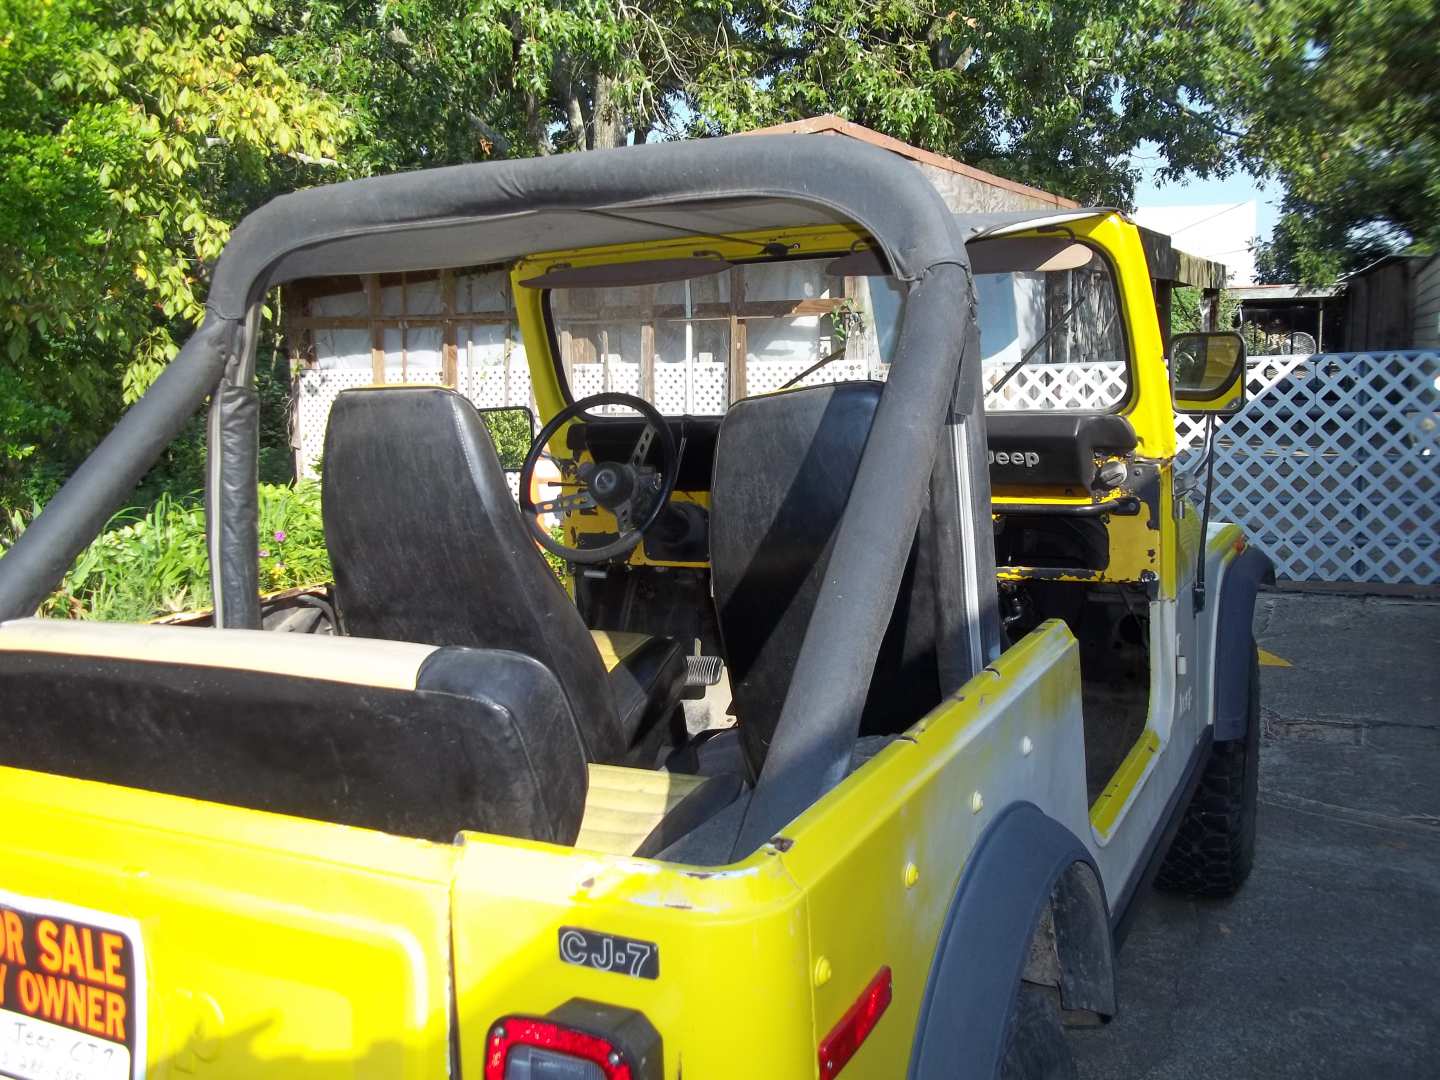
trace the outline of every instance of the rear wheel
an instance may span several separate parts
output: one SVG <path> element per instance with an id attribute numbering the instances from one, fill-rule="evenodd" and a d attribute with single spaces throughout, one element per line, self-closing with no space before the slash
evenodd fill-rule
<path id="1" fill-rule="evenodd" d="M 1250 872 L 1254 859 L 1258 794 L 1259 748 L 1260 727 L 1258 654 L 1252 651 L 1246 732 L 1243 738 L 1214 743 L 1197 789 L 1156 878 L 1158 888 L 1209 897 L 1227 897 L 1236 893 Z"/>
<path id="2" fill-rule="evenodd" d="M 1077 1074 L 1060 1018 L 1057 992 L 1054 988 L 1022 982 L 1008 1024 L 1005 1052 L 1000 1071 L 1001 1080 L 1074 1080 Z"/>

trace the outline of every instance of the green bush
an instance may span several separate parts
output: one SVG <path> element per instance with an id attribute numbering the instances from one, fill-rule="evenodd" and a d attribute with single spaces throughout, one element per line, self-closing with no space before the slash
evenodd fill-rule
<path id="1" fill-rule="evenodd" d="M 80 555 L 56 591 L 41 608 L 42 616 L 137 622 L 168 614 L 207 608 L 212 604 L 203 502 L 198 494 L 179 499 L 163 493 L 145 512 L 125 511 L 113 518 L 110 527 Z M 259 486 L 260 531 L 257 538 L 260 589 L 265 592 L 328 582 L 332 576 L 321 523 L 319 485 L 312 481 L 293 486 L 265 484 Z M 3 525 L 12 537 L 20 534 L 31 515 L 11 511 Z"/>

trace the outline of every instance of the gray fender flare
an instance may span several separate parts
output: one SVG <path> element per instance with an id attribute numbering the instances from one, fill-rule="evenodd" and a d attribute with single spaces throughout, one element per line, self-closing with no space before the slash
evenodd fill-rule
<path id="1" fill-rule="evenodd" d="M 1248 726 L 1254 607 L 1259 585 L 1275 583 L 1272 561 L 1254 545 L 1245 547 L 1228 565 L 1221 579 L 1216 614 L 1213 678 L 1214 724 L 1213 739 L 1218 742 L 1244 738 Z"/>
<path id="2" fill-rule="evenodd" d="M 989 1080 L 998 1075 L 1012 1007 L 1030 961 L 1030 940 L 1048 910 L 1053 928 L 1061 1000 L 1066 1008 L 1085 1009 L 1107 1018 L 1115 1013 L 1114 948 L 1101 879 L 1091 856 L 1073 833 L 1029 802 L 1018 802 L 1006 807 L 980 838 L 963 871 L 940 934 L 924 993 L 908 1073 L 910 1080 Z"/>

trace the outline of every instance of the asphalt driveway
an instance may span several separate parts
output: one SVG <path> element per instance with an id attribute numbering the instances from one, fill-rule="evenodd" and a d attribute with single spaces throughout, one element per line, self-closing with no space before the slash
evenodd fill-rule
<path id="1" fill-rule="evenodd" d="M 1070 1033 L 1082 1077 L 1190 1079 L 1247 1077 L 1440 1078 L 1440 602 L 1272 592 L 1257 605 L 1256 636 L 1261 648 L 1291 666 L 1262 666 L 1263 735 L 1258 852 L 1253 876 L 1231 902 L 1197 901 L 1152 891 L 1143 897 L 1119 963 L 1120 1016 L 1108 1027 Z"/>

